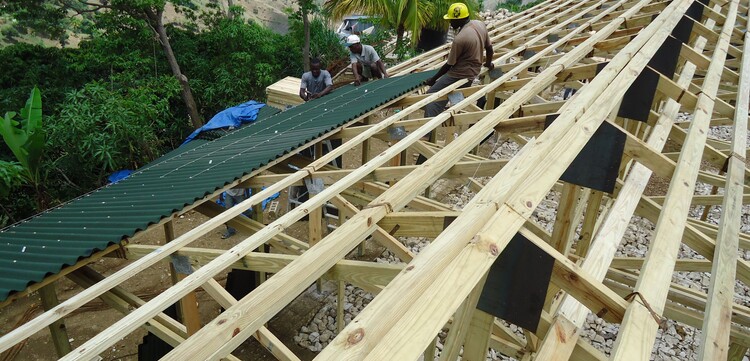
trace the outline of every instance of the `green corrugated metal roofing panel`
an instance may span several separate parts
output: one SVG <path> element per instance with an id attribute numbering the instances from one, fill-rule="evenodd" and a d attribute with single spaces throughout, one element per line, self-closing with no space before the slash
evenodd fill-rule
<path id="1" fill-rule="evenodd" d="M 108 185 L 56 208 L 51 209 L 25 221 L 0 230 L 0 301 L 51 274 L 56 274 L 64 267 L 122 240 L 234 181 L 311 140 L 413 89 L 434 73 L 427 72 L 380 80 L 355 87 L 350 85 L 339 88 L 329 95 L 277 114 L 269 107 L 263 107 L 256 121 L 215 140 L 195 140 L 163 156 L 116 184 Z"/>

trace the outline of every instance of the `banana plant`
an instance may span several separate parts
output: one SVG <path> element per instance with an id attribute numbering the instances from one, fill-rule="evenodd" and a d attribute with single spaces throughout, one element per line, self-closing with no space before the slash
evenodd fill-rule
<path id="1" fill-rule="evenodd" d="M 15 157 L 17 166 L 20 165 L 21 170 L 18 174 L 22 177 L 22 182 L 33 187 L 36 193 L 37 206 L 38 210 L 44 209 L 46 205 L 44 193 L 42 189 L 43 184 L 41 175 L 42 159 L 45 143 L 45 133 L 42 127 L 42 103 L 39 89 L 35 87 L 31 92 L 24 108 L 18 114 L 14 112 L 6 112 L 0 123 L 0 133 L 4 141 Z M 13 182 L 6 181 L 4 185 L 0 185 L 0 193 L 9 192 Z M 11 164 L 4 168 L 9 169 L 13 167 L 14 162 L 5 162 Z"/>

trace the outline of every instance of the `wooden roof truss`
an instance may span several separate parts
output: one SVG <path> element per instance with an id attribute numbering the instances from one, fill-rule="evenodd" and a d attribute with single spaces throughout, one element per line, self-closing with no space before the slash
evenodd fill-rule
<path id="1" fill-rule="evenodd" d="M 416 90 L 317 140 L 344 138 L 343 145 L 311 162 L 291 154 L 282 161 L 300 165 L 299 171 L 291 172 L 274 164 L 238 182 L 257 191 L 239 206 L 225 211 L 207 198 L 191 207 L 212 219 L 177 237 L 167 219 L 163 224 L 171 241 L 161 247 L 127 244 L 125 255 L 133 262 L 105 278 L 82 264 L 67 276 L 87 288 L 59 305 L 47 288 L 48 311 L 0 338 L 0 351 L 9 349 L 98 297 L 127 315 L 62 358 L 89 360 L 142 326 L 177 348 L 165 357 L 170 360 L 236 358 L 230 354 L 249 337 L 255 337 L 280 360 L 299 359 L 263 325 L 320 278 L 356 285 L 378 296 L 318 355 L 317 359 L 406 360 L 434 356 L 434 340 L 442 328 L 451 327 L 440 359 L 450 359 L 483 360 L 488 347 L 520 360 L 605 359 L 605 355 L 579 336 L 590 312 L 620 326 L 610 358 L 618 360 L 649 360 L 662 318 L 675 320 L 702 330 L 700 358 L 741 360 L 750 345 L 750 306 L 734 301 L 736 280 L 750 286 L 750 263 L 737 253 L 750 248 L 750 235 L 739 232 L 742 208 L 750 196 L 746 152 L 750 59 L 743 56 L 748 46 L 748 1 L 708 1 L 701 19 L 694 19 L 690 41 L 681 45 L 675 77 L 660 76 L 647 123 L 617 116 L 626 91 L 648 65 L 693 1 L 612 0 L 552 0 L 489 27 L 497 66 L 503 75 L 493 80 L 483 68 L 481 84 L 464 87 L 462 81 L 431 95 Z M 519 232 L 556 260 L 539 329 L 519 338 L 492 316 L 475 308 L 488 270 L 512 237 Z M 607 194 L 558 180 L 601 124 L 606 121 L 627 135 L 615 194 Z M 122 287 L 121 283 L 173 254 L 189 256 L 196 270 L 179 275 L 174 285 L 146 303 Z M 326 187 L 268 225 L 235 216 L 273 194 L 311 178 L 321 180 Z M 193 294 L 200 286 L 227 310 L 202 327 L 197 319 L 181 324 L 163 313 L 164 308 Z M 228 267 L 268 272 L 274 275 L 241 300 L 234 299 L 214 278 Z M 646 258 L 616 257 L 616 251 L 634 214 L 655 224 Z M 228 251 L 188 247 L 191 242 L 227 222 L 253 235 Z M 461 179 L 473 192 L 473 198 L 459 211 L 430 197 L 432 185 L 441 178 Z M 472 152 L 493 131 L 523 146 L 511 159 L 487 159 Z M 344 257 L 370 237 L 405 262 L 399 265 L 348 260 Z M 448 44 L 388 69 L 394 75 L 437 68 L 446 60 Z M 559 204 L 551 233 L 533 220 L 532 213 L 550 191 L 560 192 Z M 708 294 L 672 283 L 673 272 L 709 272 L 712 278 Z M 422 118 L 421 107 L 458 91 L 464 98 L 436 117 Z M 362 165 L 353 169 L 336 169 L 326 164 L 356 147 L 362 150 Z M 687 216 L 691 206 L 722 207 L 719 225 Z M 321 207 L 329 201 L 339 209 L 340 224 L 330 233 L 321 226 Z M 309 243 L 287 236 L 283 230 L 309 215 Z M 431 245 L 415 256 L 398 238 L 418 235 L 432 239 Z M 665 195 L 645 196 L 644 192 L 652 174 L 670 181 Z M 731 142 L 708 138 L 709 126 L 732 126 Z M 439 146 L 433 135 L 441 126 L 460 134 Z M 549 97 L 564 87 L 579 89 L 568 101 Z M 682 243 L 702 256 L 695 259 L 677 258 Z M 404 155 L 407 150 L 429 158 L 422 165 L 413 165 Z M 402 126 L 409 134 L 401 140 L 391 139 L 389 130 Z M 713 185 L 711 195 L 694 195 L 697 183 Z M 377 138 L 390 144 L 377 155 L 370 146 Z M 679 111 L 694 114 L 691 122 L 676 122 Z M 560 115 L 545 131 L 545 120 L 549 114 Z M 255 252 L 263 244 L 270 244 L 274 253 Z M 488 99 L 485 110 L 475 104 L 482 96 Z"/>

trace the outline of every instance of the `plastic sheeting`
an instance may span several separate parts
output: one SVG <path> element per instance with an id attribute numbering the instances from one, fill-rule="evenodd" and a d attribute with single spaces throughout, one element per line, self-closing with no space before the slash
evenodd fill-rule
<path id="1" fill-rule="evenodd" d="M 235 128 L 239 128 L 242 124 L 251 122 L 256 120 L 259 110 L 266 105 L 252 100 L 247 102 L 224 110 L 215 115 L 209 122 L 189 135 L 183 143 L 183 145 L 189 142 L 202 132 L 216 129 L 232 127 Z"/>

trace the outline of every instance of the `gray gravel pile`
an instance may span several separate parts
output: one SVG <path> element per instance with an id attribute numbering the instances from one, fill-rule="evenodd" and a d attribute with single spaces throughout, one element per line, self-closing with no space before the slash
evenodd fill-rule
<path id="1" fill-rule="evenodd" d="M 652 353 L 652 360 L 696 360 L 701 334 L 699 330 L 676 321 L 668 320 L 659 331 Z M 327 303 L 307 326 L 303 326 L 295 340 L 300 345 L 314 351 L 320 351 L 336 336 L 336 294 L 329 295 Z M 616 252 L 616 257 L 646 257 L 655 227 L 653 222 L 634 215 Z M 619 325 L 609 323 L 590 313 L 581 332 L 582 337 L 608 356 L 617 336 Z M 475 194 L 465 184 L 440 180 L 434 188 L 446 190 L 443 202 L 460 211 Z M 533 213 L 533 220 L 548 231 L 552 232 L 560 193 L 551 191 Z M 350 322 L 373 299 L 373 295 L 349 284 L 346 288 L 345 323 Z M 702 272 L 674 272 L 673 283 L 686 288 L 706 293 L 710 284 L 710 274 Z M 520 146 L 511 140 L 501 138 L 490 140 L 493 148 L 490 159 L 509 158 L 518 152 Z M 735 302 L 741 305 L 750 306 L 750 288 L 737 280 L 735 290 Z M 429 245 L 431 240 L 423 238 L 401 238 L 403 242 L 416 254 Z M 731 142 L 731 127 L 711 127 L 709 137 Z M 721 206 L 712 206 L 705 222 L 718 225 L 721 215 Z M 750 206 L 744 205 L 743 209 L 741 231 L 750 234 Z M 701 259 L 701 255 L 681 244 L 678 259 Z M 375 262 L 395 264 L 400 263 L 399 259 L 386 250 Z M 442 330 L 439 335 L 436 347 L 436 361 L 442 349 L 448 330 Z M 706 184 L 699 184 L 695 194 L 710 195 L 713 187 Z M 703 213 L 703 206 L 695 206 L 690 211 L 690 218 L 699 219 Z M 490 349 L 486 360 L 510 360 Z M 744 250 L 738 254 L 743 259 L 750 260 L 750 250 Z M 692 117 L 688 114 L 680 114 L 677 121 L 689 121 Z M 513 325 L 507 325 L 522 338 L 523 330 Z M 480 183 L 485 183 L 489 178 L 479 178 Z M 750 361 L 747 355 L 743 360 Z"/>

